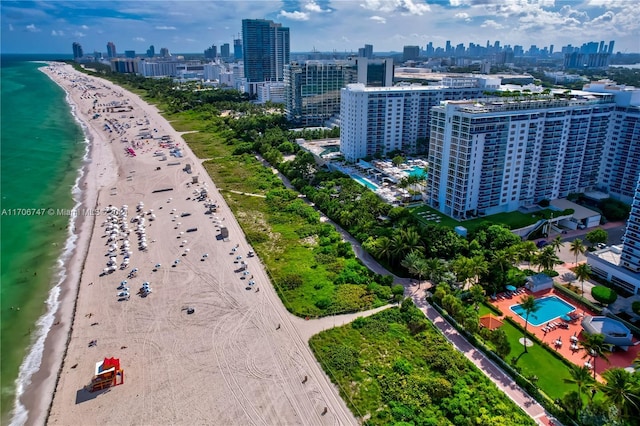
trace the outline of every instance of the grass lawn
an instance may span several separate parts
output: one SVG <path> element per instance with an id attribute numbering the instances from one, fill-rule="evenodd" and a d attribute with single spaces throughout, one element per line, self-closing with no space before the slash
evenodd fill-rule
<path id="1" fill-rule="evenodd" d="M 568 392 L 577 389 L 576 385 L 564 383 L 563 379 L 570 378 L 569 367 L 562 361 L 551 354 L 537 343 L 528 348 L 528 353 L 523 353 L 523 345 L 518 341 L 523 337 L 523 333 L 511 324 L 505 321 L 502 327 L 506 334 L 511 347 L 511 351 L 506 359 L 518 358 L 517 365 L 520 369 L 523 376 L 528 377 L 534 376 L 538 377 L 537 386 L 552 399 L 561 398 Z"/>
<path id="2" fill-rule="evenodd" d="M 418 213 L 423 212 L 430 214 L 434 214 L 438 215 L 441 222 L 438 225 L 454 228 L 457 226 L 463 226 L 470 232 L 475 231 L 483 222 L 491 222 L 497 224 L 503 224 L 509 227 L 509 229 L 517 229 L 531 225 L 535 223 L 543 217 L 550 217 L 550 210 L 544 210 L 540 212 L 536 212 L 535 217 L 531 214 L 525 214 L 518 211 L 506 213 L 499 213 L 494 215 L 463 221 L 457 221 L 427 206 L 420 206 L 411 210 L 414 215 L 424 224 L 436 224 L 436 222 L 421 217 Z"/>
<path id="3" fill-rule="evenodd" d="M 533 421 L 469 361 L 452 347 L 419 310 L 411 306 L 408 310 L 403 303 L 403 308 L 391 308 L 366 318 L 360 318 L 350 324 L 325 331 L 311 338 L 310 345 L 318 360 L 333 382 L 337 385 L 344 400 L 356 416 L 367 425 L 413 424 L 418 425 L 533 425 Z"/>

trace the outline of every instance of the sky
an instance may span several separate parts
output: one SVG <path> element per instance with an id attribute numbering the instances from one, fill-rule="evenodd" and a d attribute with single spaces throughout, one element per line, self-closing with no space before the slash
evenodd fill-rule
<path id="1" fill-rule="evenodd" d="M 212 45 L 233 44 L 233 38 L 241 38 L 241 19 L 269 19 L 290 28 L 291 52 L 325 51 L 354 52 L 365 44 L 372 44 L 375 52 L 402 51 L 404 45 L 419 45 L 422 49 L 430 41 L 437 47 L 450 40 L 453 45 L 473 43 L 484 45 L 500 39 L 501 44 L 544 47 L 553 44 L 556 51 L 568 44 L 579 46 L 586 42 L 615 40 L 615 50 L 625 53 L 640 52 L 640 5 L 637 0 L 316 0 L 136 1 L 78 1 L 22 1 L 0 0 L 1 53 L 72 53 L 72 42 L 80 42 L 85 53 L 106 52 L 106 43 L 115 42 L 118 54 L 130 49 L 142 54 L 153 44 L 157 53 L 163 46 L 173 53 L 198 53 Z"/>

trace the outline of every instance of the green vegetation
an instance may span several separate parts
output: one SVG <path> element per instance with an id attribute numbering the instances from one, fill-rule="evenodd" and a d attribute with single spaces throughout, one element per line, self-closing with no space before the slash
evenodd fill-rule
<path id="1" fill-rule="evenodd" d="M 607 220 L 612 221 L 616 221 L 625 220 L 628 218 L 630 211 L 630 206 L 620 201 L 609 198 L 604 200 L 603 200 L 598 204 L 598 208 L 600 209 Z"/>
<path id="2" fill-rule="evenodd" d="M 640 315 L 640 301 L 634 301 L 632 304 L 632 310 L 636 315 Z"/>
<path id="3" fill-rule="evenodd" d="M 348 325 L 323 332 L 311 338 L 310 345 L 324 369 L 340 389 L 341 394 L 354 413 L 368 425 L 410 424 L 427 425 L 526 425 L 535 424 L 527 415 L 499 390 L 470 362 L 461 354 L 454 350 L 441 334 L 426 320 L 422 312 L 414 307 L 410 299 L 406 299 L 400 308 L 388 309 L 373 316 L 359 319 Z"/>
<path id="4" fill-rule="evenodd" d="M 608 305 L 612 303 L 616 300 L 618 296 L 616 292 L 608 287 L 602 286 L 594 286 L 591 291 L 591 294 L 595 300 L 605 305 Z"/>
<path id="5" fill-rule="evenodd" d="M 593 246 L 600 243 L 606 243 L 608 238 L 608 234 L 606 230 L 602 229 L 596 229 L 592 231 L 591 231 L 586 234 L 585 239 Z"/>

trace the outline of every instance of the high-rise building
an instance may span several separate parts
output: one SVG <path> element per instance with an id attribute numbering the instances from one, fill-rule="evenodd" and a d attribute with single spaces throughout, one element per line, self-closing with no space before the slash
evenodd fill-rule
<path id="1" fill-rule="evenodd" d="M 615 107 L 613 94 L 594 94 L 586 96 L 576 95 L 570 99 L 558 99 L 543 95 L 526 100 L 514 100 L 489 99 L 478 101 L 449 101 L 432 109 L 429 154 L 430 175 L 429 204 L 447 216 L 462 219 L 477 215 L 515 211 L 520 207 L 548 200 L 567 197 L 570 193 L 581 193 L 596 187 L 600 161 L 605 143 L 611 114 Z"/>
<path id="2" fill-rule="evenodd" d="M 282 81 L 284 65 L 289 62 L 290 54 L 289 28 L 269 20 L 257 19 L 243 19 L 242 24 L 242 30 L 243 58 L 246 78 L 249 83 L 256 83 L 270 81 Z"/>
<path id="3" fill-rule="evenodd" d="M 72 45 L 74 59 L 82 58 L 84 56 L 82 47 L 79 42 L 74 42 Z"/>
<path id="4" fill-rule="evenodd" d="M 132 59 L 136 57 L 136 52 L 133 50 L 125 50 L 124 52 L 125 58 Z"/>
<path id="5" fill-rule="evenodd" d="M 242 40 L 240 39 L 234 39 L 233 42 L 234 54 L 234 58 L 235 60 L 239 60 L 243 59 L 243 53 Z"/>
<path id="6" fill-rule="evenodd" d="M 109 58 L 113 58 L 117 57 L 116 48 L 115 44 L 112 42 L 108 42 L 107 45 L 107 57 Z"/>
<path id="7" fill-rule="evenodd" d="M 632 204 L 631 212 L 629 217 L 625 234 L 623 238 L 623 249 L 622 251 L 620 265 L 636 273 L 640 273 L 640 177 L 637 177 L 636 184 L 635 195 Z"/>
<path id="8" fill-rule="evenodd" d="M 230 47 L 229 43 L 225 43 L 221 45 L 220 51 L 220 55 L 223 59 L 228 60 L 230 57 Z"/>
<path id="9" fill-rule="evenodd" d="M 404 46 L 403 51 L 403 61 L 416 60 L 419 58 L 420 54 L 420 47 L 418 46 Z"/>
<path id="10" fill-rule="evenodd" d="M 204 57 L 207 59 L 215 59 L 217 56 L 217 47 L 215 44 L 204 50 Z"/>
<path id="11" fill-rule="evenodd" d="M 154 45 L 151 45 L 147 51 L 147 57 L 152 58 L 155 56 L 155 49 Z"/>
<path id="12" fill-rule="evenodd" d="M 168 48 L 164 47 L 160 49 L 160 56 L 163 58 L 167 58 L 171 57 L 171 55 Z"/>
<path id="13" fill-rule="evenodd" d="M 623 242 L 622 247 L 615 245 L 591 252 L 587 251 L 585 254 L 587 258 L 587 264 L 591 267 L 592 274 L 600 277 L 630 292 L 635 295 L 640 295 L 640 177 L 638 177 L 636 183 L 634 197 L 632 201 L 630 214 L 628 219 L 625 233 L 623 237 Z"/>
<path id="14" fill-rule="evenodd" d="M 298 125 L 307 127 L 314 126 L 321 126 L 332 117 L 340 113 L 340 90 L 349 84 L 357 82 L 358 76 L 357 62 L 353 60 L 313 60 L 302 62 L 295 62 L 285 65 L 284 76 L 286 91 L 286 113 L 288 120 Z"/>
<path id="15" fill-rule="evenodd" d="M 637 176 L 640 172 L 640 88 L 618 85 L 608 80 L 589 83 L 582 89 L 589 92 L 604 93 L 609 93 L 613 95 L 616 103 L 616 107 L 612 114 L 603 156 L 600 161 L 600 171 L 598 175 L 598 188 L 607 193 L 613 198 L 629 204 L 633 201 L 636 191 Z"/>
<path id="16" fill-rule="evenodd" d="M 431 108 L 446 99 L 475 99 L 481 97 L 486 90 L 496 90 L 499 86 L 499 79 L 469 78 L 445 78 L 440 86 L 411 85 L 387 87 L 367 87 L 363 84 L 352 84 L 341 90 L 341 106 L 340 110 L 341 132 L 341 142 L 340 149 L 346 160 L 353 162 L 361 158 L 378 155 L 385 155 L 390 152 L 400 150 L 409 154 L 426 150 L 426 146 L 419 146 L 419 141 L 425 141 L 429 134 L 430 123 L 429 118 Z"/>
<path id="17" fill-rule="evenodd" d="M 285 84 L 287 89 L 286 110 L 287 118 L 298 125 L 307 126 L 323 126 L 327 120 L 339 116 L 340 110 L 340 90 L 349 84 L 356 83 L 362 83 L 368 86 L 374 85 L 378 87 L 393 85 L 393 59 L 376 59 L 370 60 L 364 57 L 357 57 L 344 60 L 314 60 L 298 62 L 292 62 L 285 66 Z"/>

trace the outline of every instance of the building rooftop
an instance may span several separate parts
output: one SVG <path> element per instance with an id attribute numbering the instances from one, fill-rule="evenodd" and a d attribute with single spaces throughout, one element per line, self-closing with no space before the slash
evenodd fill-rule
<path id="1" fill-rule="evenodd" d="M 450 101 L 445 101 L 445 104 L 452 105 L 459 111 L 474 114 L 501 112 L 547 108 L 564 108 L 574 106 L 584 105 L 605 104 L 614 102 L 613 96 L 609 94 L 589 93 L 584 96 L 576 96 L 568 99 L 564 98 L 554 98 L 553 95 L 538 94 L 534 95 L 527 99 L 521 98 L 488 98 L 476 100 Z"/>
<path id="2" fill-rule="evenodd" d="M 555 199 L 550 202 L 551 206 L 560 210 L 572 209 L 574 210 L 573 217 L 577 220 L 581 220 L 600 215 L 600 213 L 580 205 L 572 202 L 566 199 Z"/>

